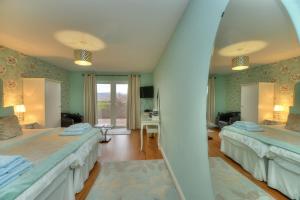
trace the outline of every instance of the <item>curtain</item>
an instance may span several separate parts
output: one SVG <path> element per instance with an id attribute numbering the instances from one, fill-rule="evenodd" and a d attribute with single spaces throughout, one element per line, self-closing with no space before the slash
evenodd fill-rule
<path id="1" fill-rule="evenodd" d="M 93 74 L 86 74 L 84 77 L 84 121 L 91 124 L 92 126 L 95 125 L 96 121 L 96 84 L 95 75 Z"/>
<path id="2" fill-rule="evenodd" d="M 131 75 L 129 76 L 128 85 L 128 89 L 127 108 L 127 129 L 136 129 L 140 128 L 140 114 L 141 116 L 140 109 L 140 80 L 139 75 Z"/>
<path id="3" fill-rule="evenodd" d="M 208 81 L 208 88 L 207 105 L 207 121 L 210 123 L 215 124 L 215 77 L 210 77 Z"/>

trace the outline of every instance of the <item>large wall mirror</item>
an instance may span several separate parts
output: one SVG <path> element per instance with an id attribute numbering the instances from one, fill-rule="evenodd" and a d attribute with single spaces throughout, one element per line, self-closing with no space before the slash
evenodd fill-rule
<path id="1" fill-rule="evenodd" d="M 3 89 L 3 81 L 4 80 L 0 79 L 0 107 L 4 106 L 3 105 L 3 92 L 4 94 Z"/>

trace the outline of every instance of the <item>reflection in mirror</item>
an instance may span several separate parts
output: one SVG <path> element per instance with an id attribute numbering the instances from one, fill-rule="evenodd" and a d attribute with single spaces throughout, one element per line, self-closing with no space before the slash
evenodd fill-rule
<path id="1" fill-rule="evenodd" d="M 0 107 L 4 106 L 3 105 L 3 81 L 4 80 L 0 79 Z"/>
<path id="2" fill-rule="evenodd" d="M 278 199 L 299 199 L 300 190 L 299 183 L 300 177 L 299 172 L 300 162 L 299 158 L 296 162 L 290 160 L 290 155 L 300 155 L 299 147 L 300 141 L 299 133 L 300 129 L 300 74 L 300 51 L 298 46 L 277 46 L 277 41 L 286 44 L 290 41 L 298 41 L 296 32 L 288 32 L 288 30 L 295 30 L 287 12 L 292 7 L 299 19 L 299 11 L 298 0 L 264 1 L 265 5 L 257 4 L 253 1 L 235 1 L 231 0 L 222 16 L 216 39 L 207 86 L 207 123 L 208 144 L 213 190 L 221 199 L 238 199 L 235 190 L 241 185 L 235 185 L 231 180 L 235 179 L 235 183 L 247 181 L 237 176 L 238 172 L 250 175 L 252 183 L 248 182 L 250 187 L 254 182 L 262 188 L 256 188 L 257 199 L 263 198 L 269 195 L 274 196 Z M 262 37 L 269 34 L 270 26 L 263 30 L 264 24 L 272 24 L 279 34 L 274 37 Z M 237 190 L 241 196 L 254 192 L 246 190 Z M 266 16 L 267 10 L 272 7 L 272 15 Z M 288 10 L 281 6 L 281 1 L 288 5 Z M 228 164 L 235 166 L 235 171 L 229 170 Z M 264 155 L 258 153 L 267 146 Z M 298 167 L 298 171 L 292 170 L 290 166 Z M 266 193 L 257 192 L 263 188 Z M 245 12 L 244 7 L 252 7 Z M 296 153 L 294 147 L 295 143 L 298 150 Z M 243 9 L 243 16 L 239 13 Z M 283 52 L 290 52 L 294 55 L 288 54 Z M 280 23 L 281 19 L 284 23 Z"/>

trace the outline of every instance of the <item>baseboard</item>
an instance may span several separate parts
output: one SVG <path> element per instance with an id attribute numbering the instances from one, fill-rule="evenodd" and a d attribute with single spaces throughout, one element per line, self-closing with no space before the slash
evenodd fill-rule
<path id="1" fill-rule="evenodd" d="M 162 147 L 160 147 L 160 151 L 161 151 L 163 157 L 168 169 L 173 180 L 177 191 L 179 195 L 181 200 L 186 200 L 182 190 L 173 171 L 171 166 L 164 151 Z"/>

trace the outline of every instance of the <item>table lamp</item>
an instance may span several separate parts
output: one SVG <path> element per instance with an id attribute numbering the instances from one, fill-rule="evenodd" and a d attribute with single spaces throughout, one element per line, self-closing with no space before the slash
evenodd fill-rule
<path id="1" fill-rule="evenodd" d="M 15 105 L 14 107 L 14 111 L 16 114 L 19 120 L 20 121 L 24 121 L 24 118 L 23 113 L 27 112 L 26 111 L 26 109 L 24 105 L 22 104 L 18 105 Z"/>
<path id="2" fill-rule="evenodd" d="M 283 113 L 284 107 L 281 105 L 275 105 L 273 111 L 274 109 L 274 119 L 278 120 L 279 122 L 281 119 L 281 115 L 280 115 L 282 111 Z"/>

